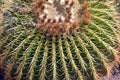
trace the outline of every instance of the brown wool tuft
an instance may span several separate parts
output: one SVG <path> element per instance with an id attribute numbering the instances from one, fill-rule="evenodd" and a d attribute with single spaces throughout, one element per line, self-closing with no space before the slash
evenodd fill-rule
<path id="1" fill-rule="evenodd" d="M 34 13 L 36 14 L 37 20 L 37 26 L 38 30 L 42 32 L 46 35 L 53 35 L 51 36 L 61 35 L 68 34 L 73 31 L 77 30 L 80 26 L 79 24 L 86 23 L 90 22 L 89 21 L 89 17 L 90 17 L 88 10 L 87 12 L 87 6 L 88 8 L 87 4 L 80 4 L 79 1 L 75 0 L 40 0 L 38 1 L 34 1 L 33 6 Z M 77 16 L 81 15 L 79 13 L 79 11 L 83 11 L 82 17 L 80 18 Z"/>

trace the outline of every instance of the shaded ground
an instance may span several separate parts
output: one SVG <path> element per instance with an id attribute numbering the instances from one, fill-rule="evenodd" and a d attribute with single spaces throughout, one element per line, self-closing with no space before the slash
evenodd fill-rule
<path id="1" fill-rule="evenodd" d="M 0 80 L 4 80 L 4 77 L 2 73 L 0 73 Z"/>
<path id="2" fill-rule="evenodd" d="M 0 69 L 0 80 L 6 80 L 4 78 L 4 74 L 2 69 Z"/>

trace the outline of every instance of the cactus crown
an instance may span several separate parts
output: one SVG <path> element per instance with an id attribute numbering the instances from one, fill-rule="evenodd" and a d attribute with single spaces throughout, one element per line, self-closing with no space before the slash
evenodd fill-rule
<path id="1" fill-rule="evenodd" d="M 69 0 L 55 0 L 40 0 L 31 2 L 31 0 L 14 0 L 13 4 L 3 12 L 4 16 L 4 20 L 2 22 L 0 29 L 0 69 L 2 69 L 5 74 L 5 78 L 9 80 L 65 80 L 99 80 L 101 76 L 107 75 L 109 77 L 111 74 L 113 67 L 118 64 L 119 60 L 119 50 L 118 52 L 119 44 L 119 34 L 118 30 L 119 26 L 117 24 L 116 17 L 117 17 L 116 13 L 115 6 L 108 2 L 109 1 L 100 2 L 96 0 L 87 0 L 85 4 L 82 0 Z M 69 8 L 67 12 L 66 6 L 70 7 L 68 6 L 73 5 L 72 9 L 76 10 L 75 13 L 69 12 Z M 72 13 L 73 14 L 70 15 L 74 17 L 73 22 L 70 22 L 71 17 L 66 21 L 69 16 L 68 13 Z M 55 19 L 54 14 L 61 18 Z M 49 12 L 53 9 L 53 15 Z M 61 15 L 66 18 L 64 21 L 61 16 Z M 60 10 L 62 6 L 65 10 Z M 65 36 L 58 36 L 66 34 L 69 34 Z M 77 8 L 76 4 L 81 7 Z M 74 25 L 74 21 L 78 21 Z M 48 14 L 43 13 L 48 11 Z M 54 1 L 50 3 L 49 1 Z M 88 15 L 90 11 L 90 16 Z M 36 30 L 36 26 L 37 28 L 39 30 Z M 62 30 L 64 32 L 61 32 L 61 28 Z M 50 35 L 49 37 L 45 35 Z M 49 23 L 49 19 L 51 19 L 50 21 Z M 46 20 L 48 21 L 46 24 Z"/>
<path id="2" fill-rule="evenodd" d="M 84 20 L 87 18 L 89 19 L 89 13 L 87 11 L 87 6 L 86 4 L 82 5 L 81 6 L 79 2 L 77 1 L 79 0 L 47 0 L 49 1 L 43 0 L 38 0 L 33 3 L 34 11 L 38 19 L 37 22 L 38 22 L 37 24 L 37 28 L 45 34 L 48 35 L 53 35 L 51 36 L 60 35 L 67 34 L 74 31 L 78 29 Z M 86 22 L 89 20 L 84 21 Z"/>

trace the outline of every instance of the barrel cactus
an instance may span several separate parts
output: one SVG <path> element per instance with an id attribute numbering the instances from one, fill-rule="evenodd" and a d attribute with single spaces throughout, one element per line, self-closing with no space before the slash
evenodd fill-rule
<path id="1" fill-rule="evenodd" d="M 2 8 L 1 15 L 3 18 L 0 23 L 0 71 L 5 74 L 4 78 L 7 80 L 100 80 L 102 76 L 106 76 L 109 78 L 112 74 L 114 68 L 118 65 L 119 61 L 119 26 L 117 18 L 118 16 L 116 9 L 115 10 L 114 0 L 103 0 L 105 1 L 99 0 L 10 0 L 6 1 L 2 0 L 4 2 L 0 2 L 0 6 L 8 5 L 4 8 Z"/>

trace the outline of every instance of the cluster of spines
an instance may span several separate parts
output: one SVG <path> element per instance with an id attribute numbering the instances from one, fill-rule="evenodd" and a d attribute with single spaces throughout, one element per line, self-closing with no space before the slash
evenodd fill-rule
<path id="1" fill-rule="evenodd" d="M 81 13 L 82 17 L 81 19 L 83 23 L 89 23 L 90 21 L 90 17 L 91 17 L 90 13 L 87 8 L 88 8 L 88 4 L 87 3 L 83 3 L 85 4 L 82 4 L 81 10 L 82 14 Z"/>

